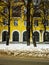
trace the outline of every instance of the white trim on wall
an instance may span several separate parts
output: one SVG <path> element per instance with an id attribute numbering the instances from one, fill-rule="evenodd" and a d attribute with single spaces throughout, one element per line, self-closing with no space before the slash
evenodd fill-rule
<path id="1" fill-rule="evenodd" d="M 40 35 L 40 31 L 39 30 L 35 30 L 34 32 L 33 30 L 33 33 L 37 31 Z"/>

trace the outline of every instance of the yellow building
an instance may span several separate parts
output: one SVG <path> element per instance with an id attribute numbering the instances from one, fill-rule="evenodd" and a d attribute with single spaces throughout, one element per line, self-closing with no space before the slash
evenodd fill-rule
<path id="1" fill-rule="evenodd" d="M 17 41 L 17 42 L 23 42 L 26 41 L 26 39 L 27 37 L 26 36 L 28 35 L 26 34 L 26 25 L 27 25 L 27 21 L 26 21 L 26 7 L 23 4 L 25 3 L 20 0 L 20 2 L 18 2 L 18 0 L 14 0 L 14 2 L 11 2 L 11 6 L 10 6 L 10 42 Z M 46 25 L 46 32 L 44 32 L 44 26 L 42 22 L 43 21 L 43 17 L 44 16 L 43 13 L 41 13 L 41 16 L 39 15 L 39 16 L 36 16 L 37 14 L 33 12 L 31 14 L 33 14 L 32 24 L 33 26 L 32 25 L 33 33 L 34 33 L 35 38 L 36 42 L 49 42 L 49 15 L 47 16 L 47 20 L 46 20 L 45 25 Z M 2 14 L 0 14 L 0 42 L 6 41 L 6 34 L 8 32 L 8 25 L 7 24 L 8 24 L 8 19 L 7 18 L 8 17 L 8 9 L 7 6 L 5 4 L 6 3 L 6 0 L 5 0 L 5 3 L 4 4 L 3 3 L 1 3 L 2 6 L 0 6 L 0 11 L 5 14 L 5 16 L 2 15 Z M 30 40 L 32 42 L 32 34 L 30 34 L 31 35 Z M 31 9 L 32 12 L 34 9 Z M 22 4 L 23 6 L 21 6 Z M 5 16 L 7 16 L 6 18 Z M 2 4 L 3 4 L 3 5 Z M 3 6 L 4 5 L 4 6 Z"/>

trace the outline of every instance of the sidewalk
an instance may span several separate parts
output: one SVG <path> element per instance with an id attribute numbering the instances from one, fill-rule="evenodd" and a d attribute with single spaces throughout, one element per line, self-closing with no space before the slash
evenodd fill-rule
<path id="1" fill-rule="evenodd" d="M 49 44 L 37 44 L 37 47 L 34 47 L 33 44 L 30 44 L 30 46 L 27 46 L 27 44 L 9 44 L 7 47 L 6 44 L 0 44 L 0 55 L 10 55 L 14 56 L 27 57 L 38 57 L 45 58 L 49 58 Z"/>

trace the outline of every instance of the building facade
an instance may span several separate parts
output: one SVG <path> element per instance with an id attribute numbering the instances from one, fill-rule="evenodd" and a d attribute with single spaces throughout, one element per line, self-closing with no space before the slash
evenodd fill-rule
<path id="1" fill-rule="evenodd" d="M 26 19 L 28 18 L 26 17 L 26 12 L 27 12 L 26 6 L 24 4 L 23 0 L 14 0 L 10 2 L 12 4 L 10 5 L 10 42 L 16 41 L 16 42 L 25 42 L 27 40 L 27 37 L 26 36 L 28 35 L 26 33 L 27 33 L 26 26 L 27 25 L 27 20 Z M 30 12 L 31 15 L 33 15 L 33 17 L 31 18 L 32 19 L 32 31 L 33 31 L 33 33 L 30 31 L 30 41 L 32 42 L 32 37 L 33 35 L 32 35 L 34 32 L 35 40 L 36 42 L 49 42 L 49 15 L 48 15 L 49 13 L 47 14 L 47 16 L 46 16 L 46 21 L 44 22 L 44 13 L 43 14 L 42 7 L 41 7 L 41 10 L 38 10 L 37 8 L 36 12 L 34 11 L 34 8 L 32 7 Z M 0 4 L 2 5 L 0 5 L 0 12 L 3 12 L 0 14 L 0 42 L 6 41 L 6 36 L 8 31 L 8 25 L 7 24 L 8 24 L 8 18 L 7 17 L 8 17 L 8 14 L 9 12 L 8 12 L 8 9 L 7 6 L 4 4 L 7 3 L 8 0 L 3 0 L 4 1 L 4 3 L 2 2 Z M 34 4 L 37 4 L 36 6 L 39 4 L 39 2 L 36 3 L 36 0 L 33 0 L 33 2 Z M 44 24 L 45 24 L 46 27 L 46 31 L 45 31 Z M 48 8 L 46 9 L 49 12 L 49 9 Z M 31 4 L 31 6 L 34 6 Z M 5 16 L 3 16 L 5 14 Z M 43 24 L 43 22 L 45 23 Z M 3 13 L 3 15 L 2 14 Z M 7 16 L 5 17 L 5 16 Z M 40 1 L 40 0 L 39 0 Z M 35 1 L 35 2 L 34 1 Z"/>

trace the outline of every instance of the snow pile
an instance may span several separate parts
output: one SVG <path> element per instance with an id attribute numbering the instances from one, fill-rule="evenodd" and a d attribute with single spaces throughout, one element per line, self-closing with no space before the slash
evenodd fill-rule
<path id="1" fill-rule="evenodd" d="M 0 44 L 0 54 L 2 55 L 3 54 L 8 55 L 19 56 L 23 56 L 36 57 L 45 57 L 49 58 L 49 44 L 37 44 L 37 47 L 34 47 L 33 44 L 30 44 L 30 46 L 27 46 L 27 44 L 9 44 L 7 47 L 6 44 Z"/>

